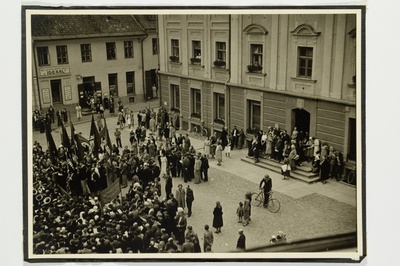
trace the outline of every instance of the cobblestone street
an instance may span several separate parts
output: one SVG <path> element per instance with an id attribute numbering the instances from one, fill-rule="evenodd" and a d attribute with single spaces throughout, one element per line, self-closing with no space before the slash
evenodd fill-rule
<path id="1" fill-rule="evenodd" d="M 269 173 L 273 181 L 274 196 L 281 202 L 281 210 L 277 213 L 272 213 L 261 207 L 252 207 L 251 223 L 244 227 L 237 221 L 236 210 L 239 202 L 244 200 L 244 196 L 247 191 L 257 191 L 259 182 L 267 170 L 241 162 L 240 158 L 245 155 L 245 151 L 233 150 L 230 158 L 224 158 L 221 166 L 217 166 L 215 160 L 210 159 L 209 182 L 199 184 L 187 183 L 193 188 L 195 195 L 195 200 L 193 204 L 193 214 L 188 220 L 188 225 L 192 225 L 194 229 L 201 239 L 205 223 L 212 226 L 213 212 L 216 201 L 220 201 L 223 207 L 224 224 L 221 234 L 214 234 L 213 252 L 227 252 L 235 250 L 239 227 L 243 228 L 247 239 L 247 248 L 257 247 L 268 244 L 270 237 L 279 231 L 283 231 L 287 236 L 288 241 L 331 235 L 355 231 L 357 222 L 356 207 L 356 189 L 332 181 L 325 185 L 318 183 L 310 185 L 292 179 L 288 181 L 282 179 L 280 175 L 275 173 Z M 90 129 L 90 122 L 85 122 L 74 125 L 77 132 L 82 132 L 84 137 L 88 137 Z M 112 142 L 116 142 L 113 135 L 116 125 L 116 117 L 107 117 L 107 123 Z M 47 146 L 45 135 L 35 131 L 32 139 L 39 141 L 46 150 Z M 192 136 L 191 139 L 194 146 L 197 150 L 202 151 L 202 140 Z M 125 128 L 122 132 L 122 143 L 124 147 L 128 142 L 129 129 Z M 52 134 L 57 146 L 60 142 L 60 129 L 54 129 Z M 173 193 L 177 188 L 178 184 L 186 185 L 181 178 L 173 178 Z M 164 183 L 162 179 L 162 191 L 164 194 Z M 69 126 L 66 130 L 69 134 Z"/>

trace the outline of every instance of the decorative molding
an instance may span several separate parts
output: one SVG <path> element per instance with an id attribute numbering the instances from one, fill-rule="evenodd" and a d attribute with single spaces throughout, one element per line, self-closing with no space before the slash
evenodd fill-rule
<path id="1" fill-rule="evenodd" d="M 243 31 L 247 33 L 247 34 L 256 35 L 266 35 L 268 34 L 268 30 L 264 27 L 262 25 L 256 24 L 251 24 L 247 26 Z"/>
<path id="2" fill-rule="evenodd" d="M 302 24 L 298 26 L 292 31 L 290 32 L 295 36 L 305 36 L 314 37 L 319 36 L 321 32 L 317 32 L 311 25 L 306 24 Z"/>

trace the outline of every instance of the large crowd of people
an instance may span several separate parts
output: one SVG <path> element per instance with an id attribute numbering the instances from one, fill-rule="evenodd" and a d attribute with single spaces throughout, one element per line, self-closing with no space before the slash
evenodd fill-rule
<path id="1" fill-rule="evenodd" d="M 302 166 L 305 162 L 310 163 L 311 167 L 310 171 L 319 174 L 321 180 L 324 185 L 328 179 L 334 178 L 339 181 L 342 179 L 344 164 L 342 152 L 336 150 L 326 142 L 322 142 L 314 137 L 310 137 L 308 132 L 298 131 L 296 126 L 290 136 L 286 130 L 279 130 L 278 128 L 270 127 L 266 131 L 260 130 L 255 133 L 254 137 L 248 146 L 248 156 L 253 157 L 258 164 L 260 157 L 267 158 L 290 166 L 291 171 L 295 171 L 298 166 Z M 289 179 L 285 177 L 283 179 Z"/>
<path id="2" fill-rule="evenodd" d="M 187 243 L 193 243 L 194 247 L 193 252 L 201 252 L 199 237 L 192 227 L 188 226 L 186 218 L 191 214 L 191 203 L 194 199 L 194 194 L 190 187 L 183 188 L 183 195 L 179 194 L 180 187 L 174 195 L 172 188 L 172 178 L 180 178 L 186 183 L 193 180 L 195 184 L 208 181 L 208 154 L 198 153 L 191 144 L 189 136 L 175 133 L 175 128 L 170 125 L 168 115 L 161 107 L 157 113 L 146 109 L 139 113 L 139 122 L 135 130 L 130 124 L 129 143 L 122 148 L 115 145 L 111 151 L 107 151 L 105 138 L 102 146 L 96 152 L 91 145 L 84 145 L 85 155 L 81 161 L 78 156 L 62 145 L 59 146 L 55 158 L 51 158 L 50 153 L 36 141 L 33 147 L 33 171 L 34 175 L 33 204 L 34 215 L 33 224 L 33 242 L 35 254 L 123 253 L 188 252 Z M 110 202 L 103 203 L 100 192 L 115 182 L 118 179 L 122 188 L 126 187 L 127 193 L 118 196 Z M 203 252 L 211 252 L 211 244 L 203 247 Z M 165 178 L 165 189 L 161 188 L 160 178 Z M 208 235 L 208 229 L 203 232 Z M 154 124 L 151 120 L 158 120 Z M 129 127 L 124 124 L 122 128 Z"/>
<path id="3" fill-rule="evenodd" d="M 235 127 L 229 133 L 227 127 L 205 139 L 203 153 L 197 152 L 191 143 L 189 135 L 176 133 L 176 129 L 179 125 L 179 115 L 172 116 L 162 107 L 156 111 L 147 108 L 141 111 L 135 116 L 118 101 L 118 128 L 114 132 L 115 142 L 111 150 L 107 149 L 107 143 L 105 137 L 100 148 L 95 151 L 91 145 L 84 145 L 85 152 L 83 160 L 66 147 L 59 145 L 55 159 L 36 141 L 33 147 L 33 212 L 33 249 L 35 254 L 126 253 L 205 252 L 212 252 L 213 235 L 207 224 L 204 228 L 203 249 L 200 244 L 198 235 L 188 223 L 186 219 L 192 215 L 191 205 L 194 198 L 193 190 L 188 186 L 184 189 L 181 184 L 174 194 L 172 190 L 172 178 L 181 178 L 184 183 L 192 181 L 196 184 L 208 181 L 209 158 L 215 158 L 220 166 L 224 152 L 228 158 L 232 149 L 240 149 L 244 148 L 245 136 L 243 130 Z M 318 140 L 294 129 L 291 136 L 284 130 L 269 127 L 267 131 L 257 131 L 252 140 L 248 142 L 248 156 L 254 157 L 256 163 L 262 157 L 289 164 L 293 170 L 304 161 L 311 162 L 313 172 L 319 172 L 324 183 L 330 177 L 338 177 L 344 162 L 341 154 L 323 142 L 321 146 Z M 127 188 L 127 193 L 118 196 L 110 202 L 102 202 L 101 192 L 117 180 L 122 188 Z M 245 225 L 249 224 L 251 212 L 251 196 L 246 195 L 245 200 L 238 208 L 238 219 Z M 223 225 L 221 204 L 217 203 L 212 226 L 216 229 L 215 233 L 219 233 Z M 103 112 L 96 109 L 97 115 L 97 127 L 100 131 L 104 128 L 103 119 Z M 44 127 L 54 122 L 51 109 L 45 114 Z M 60 119 L 59 125 L 68 121 L 67 111 L 55 112 Z M 122 143 L 120 130 L 129 128 L 129 139 Z M 243 248 L 243 237 L 240 233 L 241 242 L 238 247 Z M 161 179 L 165 179 L 165 189 L 161 187 Z M 35 111 L 34 116 L 42 115 Z"/>

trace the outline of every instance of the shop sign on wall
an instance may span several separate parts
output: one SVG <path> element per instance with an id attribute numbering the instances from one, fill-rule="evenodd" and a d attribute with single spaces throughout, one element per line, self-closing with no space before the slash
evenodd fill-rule
<path id="1" fill-rule="evenodd" d="M 43 77 L 48 76 L 61 75 L 70 74 L 70 70 L 69 67 L 54 67 L 52 68 L 40 68 L 40 76 Z"/>
<path id="2" fill-rule="evenodd" d="M 46 88 L 43 88 L 42 91 L 42 95 L 43 103 L 46 104 L 51 103 L 50 93 L 50 89 Z"/>
<path id="3" fill-rule="evenodd" d="M 64 86 L 64 97 L 65 101 L 69 101 L 72 100 L 72 90 L 70 85 L 66 86 Z"/>

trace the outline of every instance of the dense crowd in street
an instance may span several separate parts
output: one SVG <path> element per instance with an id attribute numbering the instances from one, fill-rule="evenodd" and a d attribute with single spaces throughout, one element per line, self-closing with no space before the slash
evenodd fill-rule
<path id="1" fill-rule="evenodd" d="M 118 102 L 117 115 L 118 126 L 114 131 L 115 142 L 110 149 L 103 133 L 101 146 L 96 148 L 91 145 L 84 145 L 84 158 L 78 158 L 75 146 L 72 150 L 60 144 L 55 158 L 51 158 L 49 151 L 43 148 L 40 143 L 35 142 L 33 149 L 34 197 L 33 241 L 35 254 L 94 253 L 124 253 L 201 252 L 212 252 L 214 237 L 209 225 L 194 230 L 187 220 L 191 215 L 194 192 L 190 185 L 180 184 L 175 192 L 172 191 L 172 178 L 179 178 L 184 183 L 192 182 L 196 184 L 208 181 L 209 159 L 215 159 L 221 166 L 223 157 L 230 157 L 231 150 L 244 148 L 245 142 L 244 132 L 234 127 L 230 133 L 225 127 L 221 133 L 206 137 L 202 153 L 197 152 L 192 145 L 188 134 L 177 134 L 176 129 L 179 124 L 179 116 L 175 114 L 172 118 L 165 109 L 160 108 L 156 111 L 147 108 L 141 111 L 134 118 L 134 114 Z M 312 162 L 312 171 L 320 173 L 323 183 L 330 177 L 338 176 L 343 165 L 341 154 L 335 151 L 325 143 L 320 144 L 318 140 L 294 129 L 290 137 L 285 130 L 269 127 L 266 132 L 257 131 L 252 140 L 247 143 L 249 156 L 254 157 L 256 164 L 261 156 L 289 165 L 292 171 L 304 161 Z M 118 196 L 110 202 L 105 203 L 101 202 L 100 193 L 116 181 L 129 192 L 124 195 Z M 238 208 L 238 220 L 245 225 L 249 225 L 251 212 L 251 195 L 247 194 L 244 201 Z M 222 206 L 218 201 L 213 213 L 214 233 L 219 234 L 223 225 Z M 99 132 L 105 129 L 105 123 L 102 106 L 97 105 L 93 110 L 96 114 L 97 128 Z M 53 119 L 52 112 L 49 108 L 43 125 L 50 130 Z M 68 121 L 68 113 L 56 112 L 60 125 Z M 239 230 L 238 250 L 244 250 L 245 235 Z M 129 129 L 129 140 L 121 140 L 121 129 Z M 202 230 L 203 245 L 200 244 L 199 235 Z M 161 179 L 165 179 L 165 187 L 161 188 Z M 263 191 L 268 195 L 272 185 Z M 76 108 L 78 120 L 80 109 Z"/>
<path id="2" fill-rule="evenodd" d="M 181 183 L 174 194 L 172 190 L 172 178 L 180 178 L 184 184 L 193 181 L 194 185 L 208 181 L 209 157 L 222 161 L 222 146 L 225 142 L 213 136 L 209 144 L 205 143 L 204 154 L 198 153 L 191 144 L 189 136 L 176 133 L 165 110 L 160 108 L 157 113 L 147 109 L 138 113 L 136 130 L 133 127 L 131 113 L 120 107 L 117 114 L 123 114 L 123 118 L 118 118 L 119 127 L 114 131 L 115 141 L 111 150 L 107 149 L 106 138 L 103 137 L 103 145 L 95 150 L 93 145 L 85 145 L 84 158 L 80 160 L 77 155 L 62 145 L 58 147 L 56 157 L 52 159 L 49 152 L 36 141 L 33 148 L 34 198 L 33 241 L 35 254 L 94 253 L 129 253 L 146 252 L 150 253 L 175 252 L 212 252 L 213 233 L 208 225 L 196 231 L 203 230 L 203 246 L 200 245 L 199 236 L 188 223 L 187 218 L 191 216 L 191 204 L 194 199 L 194 193 L 189 184 L 184 189 Z M 128 192 L 105 204 L 101 202 L 100 192 L 115 182 L 117 179 L 122 188 L 128 187 Z M 223 224 L 221 204 L 217 203 L 212 226 L 216 229 L 215 233 L 219 233 Z M 122 146 L 120 129 L 131 128 L 129 136 L 129 145 Z M 104 125 L 97 120 L 97 127 L 100 132 Z M 165 179 L 165 188 L 161 189 L 161 178 Z"/>

